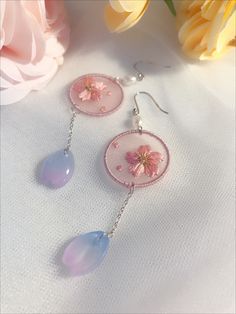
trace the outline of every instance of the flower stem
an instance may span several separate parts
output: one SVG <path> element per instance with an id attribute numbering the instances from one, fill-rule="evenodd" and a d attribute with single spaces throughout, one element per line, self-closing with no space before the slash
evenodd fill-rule
<path id="1" fill-rule="evenodd" d="M 164 0 L 172 14 L 175 16 L 176 16 L 176 12 L 173 2 L 173 0 Z"/>

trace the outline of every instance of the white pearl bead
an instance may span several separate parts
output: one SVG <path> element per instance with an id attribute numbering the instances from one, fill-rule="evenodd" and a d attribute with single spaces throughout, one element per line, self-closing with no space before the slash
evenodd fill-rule
<path id="1" fill-rule="evenodd" d="M 134 76 L 125 76 L 125 77 L 120 79 L 121 84 L 125 86 L 129 86 L 135 84 L 137 80 L 138 79 Z"/>
<path id="2" fill-rule="evenodd" d="M 133 126 L 135 129 L 141 127 L 142 127 L 142 120 L 140 116 L 139 115 L 135 115 L 134 117 L 133 115 Z"/>

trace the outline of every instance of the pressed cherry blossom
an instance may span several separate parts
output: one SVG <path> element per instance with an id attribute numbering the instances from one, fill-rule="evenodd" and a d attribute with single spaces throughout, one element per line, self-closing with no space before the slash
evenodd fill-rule
<path id="1" fill-rule="evenodd" d="M 158 172 L 158 165 L 163 159 L 162 155 L 158 152 L 154 152 L 152 151 L 150 146 L 148 145 L 142 145 L 136 150 L 138 151 L 131 152 L 127 152 L 125 157 L 126 161 L 130 164 L 129 168 L 129 172 L 135 177 L 137 177 L 143 174 L 147 176 L 152 177 L 156 176 Z"/>
<path id="2" fill-rule="evenodd" d="M 82 82 L 78 83 L 75 87 L 76 90 L 79 94 L 79 98 L 83 101 L 90 100 L 94 101 L 98 101 L 101 99 L 102 95 L 102 93 L 107 87 L 103 82 L 99 82 L 97 81 L 92 77 L 85 77 Z"/>

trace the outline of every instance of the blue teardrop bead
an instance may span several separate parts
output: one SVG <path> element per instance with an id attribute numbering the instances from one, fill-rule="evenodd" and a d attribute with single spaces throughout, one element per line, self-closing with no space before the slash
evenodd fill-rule
<path id="1" fill-rule="evenodd" d="M 42 161 L 39 173 L 39 179 L 42 184 L 48 187 L 57 189 L 58 188 L 63 187 L 71 178 L 73 174 L 74 170 L 74 159 L 73 155 L 71 151 L 65 152 L 63 149 L 52 154 L 47 157 Z"/>
<path id="2" fill-rule="evenodd" d="M 98 267 L 103 260 L 107 253 L 109 246 L 109 238 L 105 232 L 101 231 L 95 231 L 88 233 L 79 235 L 73 239 L 71 243 L 67 246 L 64 252 L 62 261 L 64 265 L 68 268 L 69 273 L 74 276 L 79 276 L 84 275 L 91 272 Z"/>

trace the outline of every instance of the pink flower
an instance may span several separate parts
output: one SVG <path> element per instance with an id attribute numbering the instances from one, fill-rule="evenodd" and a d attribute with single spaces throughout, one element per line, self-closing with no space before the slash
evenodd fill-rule
<path id="1" fill-rule="evenodd" d="M 3 104 L 8 104 L 16 102 L 23 98 L 32 90 L 38 90 L 45 86 L 54 75 L 59 67 L 63 62 L 63 55 L 68 45 L 69 39 L 69 29 L 66 21 L 63 1 L 53 0 L 14 0 L 16 1 L 0 0 L 1 10 L 1 31 L 0 52 L 1 74 L 0 91 Z"/>
<path id="2" fill-rule="evenodd" d="M 92 77 L 85 77 L 82 82 L 78 83 L 75 87 L 75 89 L 79 94 L 79 98 L 83 101 L 89 100 L 98 101 L 100 100 L 102 96 L 102 92 L 107 86 L 102 82 L 98 82 Z"/>
<path id="3" fill-rule="evenodd" d="M 129 171 L 133 176 L 137 177 L 143 174 L 150 177 L 156 176 L 158 172 L 158 165 L 163 159 L 162 155 L 158 152 L 153 152 L 151 151 L 151 147 L 148 145 L 143 145 L 145 146 L 141 146 L 134 152 L 127 152 L 126 155 L 126 161 L 132 166 L 129 166 Z"/>

